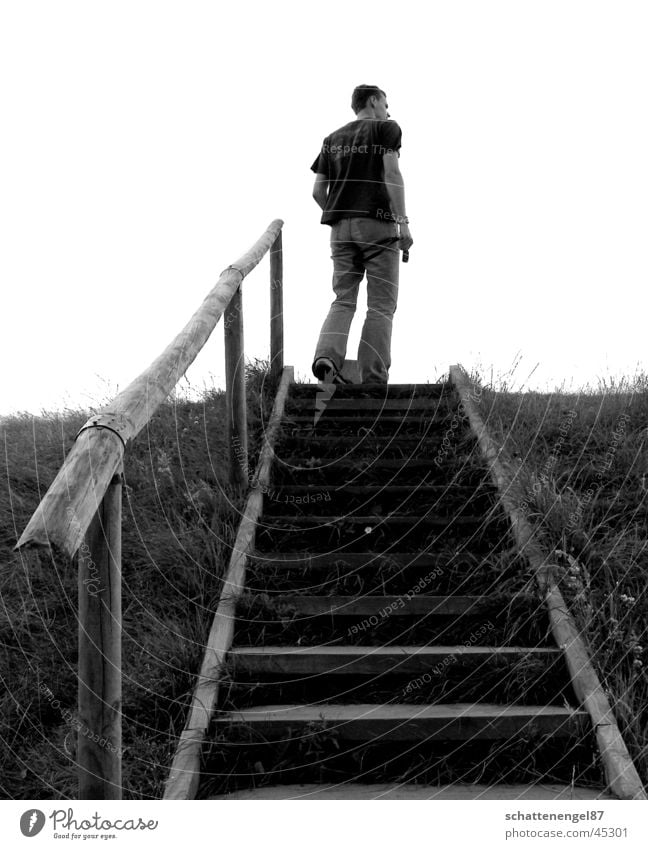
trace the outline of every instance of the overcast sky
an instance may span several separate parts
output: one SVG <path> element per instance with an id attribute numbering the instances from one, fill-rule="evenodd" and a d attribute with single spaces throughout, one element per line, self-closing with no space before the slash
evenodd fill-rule
<path id="1" fill-rule="evenodd" d="M 102 405 L 140 373 L 183 326 L 224 269 L 253 243 L 273 218 L 284 218 L 286 362 L 308 376 L 316 338 L 332 297 L 329 233 L 311 196 L 313 175 L 309 170 L 325 135 L 351 119 L 350 92 L 361 82 L 385 88 L 391 113 L 404 132 L 401 162 L 414 246 L 401 274 L 400 300 L 394 324 L 392 381 L 434 381 L 454 362 L 504 376 L 518 360 L 512 383 L 540 388 L 571 387 L 645 369 L 648 204 L 647 7 L 644 2 L 415 2 L 357 4 L 149 2 L 24 2 L 0 5 L 1 147 L 0 180 L 3 387 L 0 412 Z M 268 355 L 268 258 L 244 281 L 246 352 L 250 358 Z M 224 367 L 220 326 L 188 375 L 191 386 L 220 384 Z M 355 358 L 361 316 L 350 340 L 349 357 Z"/>

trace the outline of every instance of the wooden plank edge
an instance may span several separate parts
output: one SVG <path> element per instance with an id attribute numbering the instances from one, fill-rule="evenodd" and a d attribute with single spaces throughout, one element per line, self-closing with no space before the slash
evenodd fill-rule
<path id="1" fill-rule="evenodd" d="M 203 741 L 217 700 L 220 676 L 226 655 L 232 644 L 237 600 L 244 588 L 245 567 L 248 555 L 254 543 L 257 520 L 262 511 L 263 499 L 262 487 L 268 483 L 274 445 L 290 385 L 294 378 L 294 369 L 285 366 L 275 398 L 269 424 L 265 432 L 258 467 L 251 487 L 237 534 L 220 598 L 212 624 L 206 648 L 185 727 L 181 735 L 165 786 L 163 799 L 182 800 L 195 798 L 200 778 L 200 759 Z"/>
<path id="2" fill-rule="evenodd" d="M 479 443 L 482 455 L 489 465 L 491 476 L 499 491 L 501 503 L 510 521 L 519 550 L 530 562 L 538 584 L 544 596 L 550 619 L 551 630 L 557 645 L 563 650 L 574 690 L 590 717 L 603 763 L 609 791 L 618 799 L 648 799 L 647 794 L 621 735 L 614 715 L 591 660 L 586 646 L 566 605 L 554 576 L 555 567 L 537 540 L 535 531 L 519 506 L 523 499 L 518 476 L 519 464 L 514 464 L 505 449 L 496 445 L 478 411 L 474 400 L 481 394 L 460 365 L 452 365 L 450 369 L 450 376 L 455 385 L 471 427 Z"/>
<path id="3" fill-rule="evenodd" d="M 124 446 L 134 439 L 173 389 L 202 349 L 242 281 L 270 249 L 283 225 L 282 219 L 275 219 L 247 252 L 221 273 L 217 282 L 185 326 L 152 363 L 106 406 L 99 411 L 98 417 L 109 417 L 117 431 L 102 427 L 89 427 L 81 431 L 59 471 L 29 521 L 13 550 L 17 550 L 25 546 L 49 547 L 54 544 L 71 557 L 77 550 L 123 456 Z"/>

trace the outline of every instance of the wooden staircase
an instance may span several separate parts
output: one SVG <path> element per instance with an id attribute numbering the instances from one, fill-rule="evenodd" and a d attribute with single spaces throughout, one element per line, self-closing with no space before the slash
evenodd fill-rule
<path id="1" fill-rule="evenodd" d="M 407 798 L 407 786 L 418 799 L 423 789 L 452 798 L 481 797 L 499 786 L 517 798 L 598 798 L 606 795 L 588 716 L 575 699 L 561 650 L 552 639 L 544 606 L 520 554 L 452 385 L 333 386 L 293 384 L 286 406 L 252 558 L 237 605 L 233 645 L 228 654 L 199 793 L 201 798 Z"/>

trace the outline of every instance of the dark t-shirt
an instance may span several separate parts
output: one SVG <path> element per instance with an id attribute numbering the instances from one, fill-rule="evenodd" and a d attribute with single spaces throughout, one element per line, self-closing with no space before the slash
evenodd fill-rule
<path id="1" fill-rule="evenodd" d="M 313 172 L 324 174 L 329 181 L 328 196 L 321 220 L 322 224 L 331 224 L 342 218 L 355 217 L 366 217 L 391 220 L 393 214 L 384 179 L 383 154 L 400 149 L 402 132 L 396 121 L 386 120 L 358 119 L 347 124 L 325 138 L 319 155 L 311 167 Z"/>

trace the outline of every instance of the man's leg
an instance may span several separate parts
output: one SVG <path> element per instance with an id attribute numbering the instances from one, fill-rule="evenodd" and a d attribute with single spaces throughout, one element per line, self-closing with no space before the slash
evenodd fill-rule
<path id="1" fill-rule="evenodd" d="M 356 245 L 349 239 L 349 219 L 343 219 L 331 227 L 331 254 L 334 266 L 333 279 L 334 300 L 321 330 L 314 357 L 314 363 L 321 357 L 330 359 L 337 370 L 341 370 L 345 360 L 348 336 L 352 320 L 355 313 L 359 285 L 364 275 L 364 268 L 361 255 Z"/>
<path id="2" fill-rule="evenodd" d="M 358 225 L 359 232 L 353 233 L 358 240 L 362 238 L 362 249 L 367 277 L 367 313 L 362 332 L 358 353 L 358 360 L 362 381 L 369 383 L 387 383 L 391 359 L 392 320 L 397 306 L 399 271 L 398 229 L 394 222 L 367 219 Z"/>

